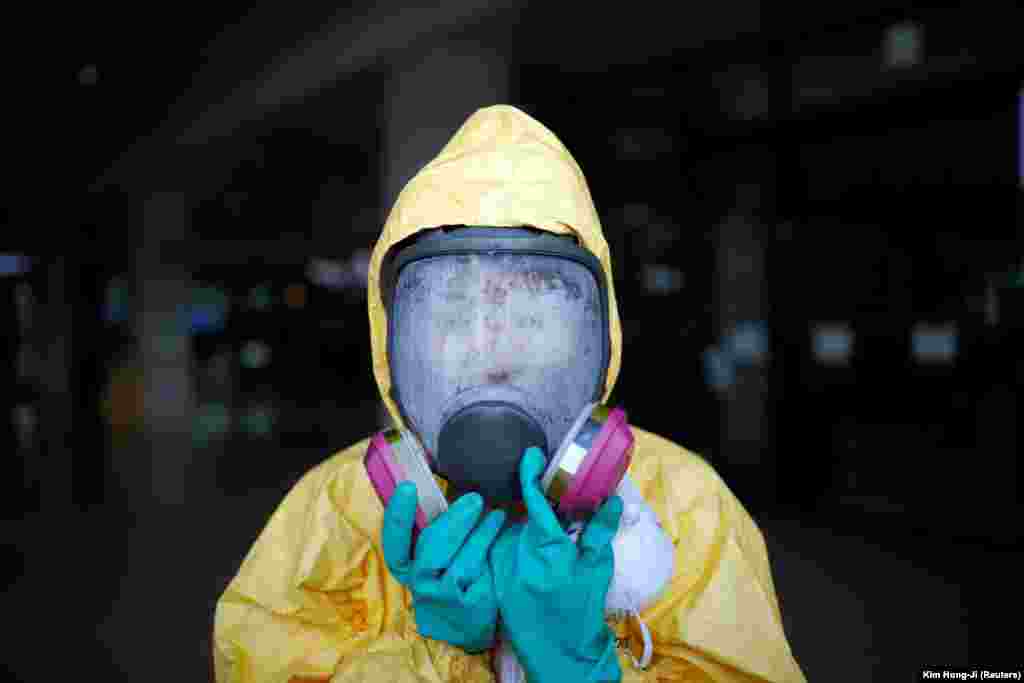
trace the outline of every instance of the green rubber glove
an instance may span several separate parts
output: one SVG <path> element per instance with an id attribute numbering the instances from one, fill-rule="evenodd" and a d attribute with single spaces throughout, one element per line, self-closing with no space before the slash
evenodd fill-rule
<path id="1" fill-rule="evenodd" d="M 614 570 L 614 560 L 611 542 L 618 528 L 622 510 L 622 500 L 617 496 L 610 497 L 587 524 L 577 544 L 568 536 L 541 491 L 538 482 L 546 464 L 540 449 L 529 448 L 520 464 L 520 481 L 528 517 L 524 523 L 513 524 L 501 534 L 491 550 L 490 557 L 503 632 L 510 642 L 530 683 L 620 681 L 621 671 L 616 653 L 614 635 L 604 620 L 605 602 Z"/>
<path id="2" fill-rule="evenodd" d="M 497 618 L 497 607 L 487 555 L 504 522 L 503 511 L 493 511 L 477 526 L 483 512 L 483 500 L 479 494 L 471 493 L 460 497 L 452 506 L 424 528 L 417 539 L 415 554 L 411 557 L 412 533 L 417 501 L 416 485 L 407 481 L 399 484 L 385 509 L 382 531 L 382 544 L 386 563 L 393 576 L 412 592 L 417 627 L 421 635 L 453 644 L 471 653 L 482 652 L 493 645 Z"/>

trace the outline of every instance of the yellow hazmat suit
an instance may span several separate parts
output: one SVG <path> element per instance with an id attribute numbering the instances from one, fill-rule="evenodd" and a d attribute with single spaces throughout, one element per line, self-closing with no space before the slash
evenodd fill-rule
<path id="1" fill-rule="evenodd" d="M 383 508 L 367 478 L 362 461 L 369 439 L 342 450 L 306 474 L 277 508 L 217 604 L 214 631 L 214 655 L 217 683 L 256 683 L 388 681 L 493 681 L 492 654 L 469 655 L 452 645 L 418 636 L 409 592 L 390 576 L 383 558 L 380 536 Z M 654 639 L 654 657 L 646 671 L 635 670 L 628 657 L 629 633 L 620 621 L 612 625 L 624 643 L 619 652 L 624 681 L 764 681 L 798 683 L 805 680 L 792 655 L 784 633 L 763 537 L 755 523 L 711 467 L 699 457 L 660 436 L 635 428 L 636 446 L 629 473 L 675 545 L 675 575 L 659 600 L 641 614 Z M 469 118 L 440 153 L 408 183 L 396 201 L 373 252 L 369 269 L 368 300 L 374 372 L 384 401 L 398 425 L 402 419 L 389 395 L 391 379 L 386 351 L 387 320 L 379 286 L 382 260 L 389 248 L 419 230 L 445 225 L 530 226 L 573 235 L 602 262 L 609 288 L 611 356 L 604 399 L 611 393 L 621 366 L 621 336 L 609 252 L 583 173 L 556 135 L 515 107 L 500 105 L 480 109 Z"/>

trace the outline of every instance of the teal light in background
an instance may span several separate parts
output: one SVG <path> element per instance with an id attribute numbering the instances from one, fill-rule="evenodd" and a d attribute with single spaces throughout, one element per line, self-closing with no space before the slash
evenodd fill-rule
<path id="1" fill-rule="evenodd" d="M 168 318 L 161 326 L 159 335 L 154 338 L 152 348 L 161 359 L 170 361 L 178 358 L 187 351 L 190 343 L 189 328 L 186 321 L 180 319 Z"/>
<path id="2" fill-rule="evenodd" d="M 258 340 L 254 340 L 246 343 L 241 352 L 240 357 L 240 361 L 243 367 L 250 369 L 260 369 L 265 367 L 270 363 L 272 353 L 270 347 L 264 342 Z"/>
<path id="3" fill-rule="evenodd" d="M 274 417 L 272 407 L 264 405 L 254 405 L 244 412 L 241 418 L 241 426 L 243 431 L 248 434 L 256 437 L 265 438 L 272 433 L 274 425 Z"/>
<path id="4" fill-rule="evenodd" d="M 127 321 L 130 308 L 130 294 L 127 281 L 121 277 L 115 277 L 109 282 L 107 287 L 104 308 L 104 321 L 109 324 L 118 324 Z"/>
<path id="5" fill-rule="evenodd" d="M 904 22 L 889 27 L 885 34 L 884 46 L 886 65 L 891 68 L 903 68 L 915 66 L 923 60 L 923 27 L 911 22 Z"/>
<path id="6" fill-rule="evenodd" d="M 219 403 L 209 403 L 198 406 L 193 426 L 192 438 L 194 444 L 198 446 L 205 446 L 216 440 L 224 437 L 230 429 L 230 415 L 226 405 Z"/>
<path id="7" fill-rule="evenodd" d="M 270 284 L 264 283 L 251 289 L 247 297 L 246 306 L 249 310 L 265 310 L 273 306 L 274 302 L 274 298 Z"/>

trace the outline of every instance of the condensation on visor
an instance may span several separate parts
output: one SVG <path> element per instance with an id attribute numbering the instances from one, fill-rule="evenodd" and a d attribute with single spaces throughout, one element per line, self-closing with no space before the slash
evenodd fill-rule
<path id="1" fill-rule="evenodd" d="M 602 295 L 592 273 L 578 262 L 549 255 L 503 253 L 445 255 L 420 259 L 404 266 L 397 278 L 391 310 L 389 351 L 393 382 L 404 414 L 434 453 L 445 406 L 468 390 L 515 389 L 524 409 L 543 427 L 551 449 L 557 447 L 583 408 L 603 389 L 605 362 L 604 342 L 607 334 Z"/>

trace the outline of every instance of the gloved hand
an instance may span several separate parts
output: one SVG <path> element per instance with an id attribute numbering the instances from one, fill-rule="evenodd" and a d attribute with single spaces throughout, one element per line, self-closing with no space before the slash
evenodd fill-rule
<path id="1" fill-rule="evenodd" d="M 483 508 L 483 501 L 480 494 L 472 493 L 460 497 L 452 506 L 424 528 L 417 539 L 414 557 L 410 558 L 413 525 L 417 501 L 416 487 L 412 482 L 403 482 L 398 485 L 385 510 L 382 532 L 382 541 L 385 560 L 393 576 L 411 590 L 418 631 L 424 636 L 456 645 L 471 653 L 481 652 L 493 645 L 497 616 L 497 607 L 487 555 L 504 522 L 503 511 L 491 511 L 477 527 Z"/>
<path id="2" fill-rule="evenodd" d="M 622 500 L 617 496 L 610 496 L 587 525 L 576 545 L 565 532 L 537 484 L 546 463 L 539 449 L 529 448 L 520 464 L 520 482 L 528 515 L 527 521 L 512 525 L 501 534 L 491 550 L 490 557 L 503 632 L 510 642 L 531 683 L 601 681 L 620 681 L 621 673 L 616 653 L 614 636 L 604 619 L 606 597 L 613 574 L 614 562 L 611 542 L 617 530 L 622 511 Z"/>

